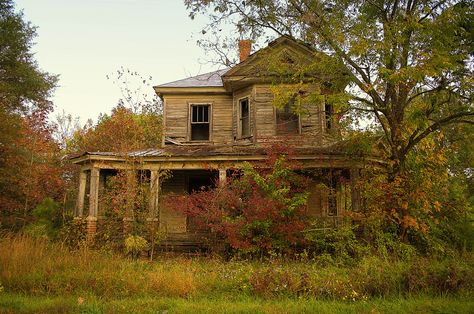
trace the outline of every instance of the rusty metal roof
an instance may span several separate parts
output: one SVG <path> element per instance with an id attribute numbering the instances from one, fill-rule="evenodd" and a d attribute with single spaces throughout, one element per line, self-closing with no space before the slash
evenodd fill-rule
<path id="1" fill-rule="evenodd" d="M 230 69 L 228 68 L 223 69 L 203 74 L 183 79 L 163 84 L 156 86 L 157 88 L 170 87 L 223 87 L 222 75 L 226 73 Z"/>

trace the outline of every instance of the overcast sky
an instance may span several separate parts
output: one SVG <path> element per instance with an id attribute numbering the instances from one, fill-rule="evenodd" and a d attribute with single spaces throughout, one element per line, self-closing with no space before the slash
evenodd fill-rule
<path id="1" fill-rule="evenodd" d="M 138 72 L 145 76 L 152 76 L 154 85 L 160 84 L 213 70 L 216 67 L 209 64 L 202 64 L 206 57 L 201 48 L 197 47 L 196 42 L 205 20 L 191 20 L 188 16 L 182 0 L 16 0 L 17 9 L 22 9 L 26 19 L 38 27 L 36 43 L 33 49 L 41 69 L 60 76 L 59 86 L 53 98 L 56 112 L 66 111 L 74 116 L 80 116 L 83 123 L 89 118 L 96 120 L 99 113 L 108 113 L 116 104 L 121 95 L 119 89 L 106 76 L 113 73 L 122 66 Z"/>

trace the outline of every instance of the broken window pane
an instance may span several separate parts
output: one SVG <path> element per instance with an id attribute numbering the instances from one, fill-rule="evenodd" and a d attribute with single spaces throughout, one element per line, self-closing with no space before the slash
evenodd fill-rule
<path id="1" fill-rule="evenodd" d="M 291 108 L 290 104 L 286 104 L 283 108 L 277 108 L 276 113 L 276 131 L 277 135 L 295 134 L 299 134 L 299 117 Z"/>
<path id="2" fill-rule="evenodd" d="M 248 99 L 244 99 L 240 101 L 240 121 L 241 133 L 241 137 L 246 137 L 250 136 L 250 116 L 249 103 Z"/>
<path id="3" fill-rule="evenodd" d="M 209 115 L 210 105 L 191 105 L 191 140 L 199 140 L 204 141 L 209 140 L 210 130 Z"/>

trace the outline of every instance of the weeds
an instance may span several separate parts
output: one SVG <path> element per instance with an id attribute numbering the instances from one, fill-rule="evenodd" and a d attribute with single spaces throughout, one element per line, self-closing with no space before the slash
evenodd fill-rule
<path id="1" fill-rule="evenodd" d="M 418 295 L 471 295 L 474 287 L 474 259 L 472 254 L 466 254 L 461 258 L 440 260 L 417 257 L 407 261 L 374 257 L 364 258 L 349 267 L 327 263 L 324 267 L 319 260 L 306 257 L 299 260 L 272 259 L 265 261 L 232 260 L 227 262 L 209 257 L 188 258 L 184 257 L 159 257 L 157 261 L 133 260 L 121 256 L 101 253 L 83 246 L 72 251 L 68 246 L 49 242 L 43 239 L 24 236 L 4 236 L 0 241 L 0 281 L 5 293 L 19 293 L 28 295 L 84 297 L 91 295 L 103 299 L 110 299 L 134 297 L 146 297 L 191 298 L 210 297 L 235 299 L 244 296 L 268 299 L 281 298 L 311 298 L 351 302 L 382 297 L 394 297 Z"/>

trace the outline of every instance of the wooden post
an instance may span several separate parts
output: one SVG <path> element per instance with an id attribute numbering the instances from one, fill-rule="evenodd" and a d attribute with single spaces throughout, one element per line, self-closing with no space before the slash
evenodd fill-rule
<path id="1" fill-rule="evenodd" d="M 227 178 L 227 176 L 226 169 L 219 169 L 219 186 L 222 187 L 226 184 Z"/>
<path id="2" fill-rule="evenodd" d="M 76 206 L 76 211 L 75 216 L 77 217 L 81 217 L 83 216 L 84 206 L 84 202 L 86 187 L 87 178 L 87 174 L 85 171 L 81 170 L 79 176 L 79 185 L 78 196 Z"/>
<path id="3" fill-rule="evenodd" d="M 158 213 L 159 207 L 159 200 L 160 188 L 161 184 L 158 170 L 151 170 L 150 181 L 150 193 L 149 214 L 149 218 L 156 218 Z"/>
<path id="4" fill-rule="evenodd" d="M 100 173 L 100 168 L 92 168 L 90 178 L 89 211 L 89 215 L 87 218 L 87 235 L 89 239 L 93 238 L 96 232 L 97 228 L 98 204 L 99 181 Z"/>
<path id="5" fill-rule="evenodd" d="M 352 211 L 356 211 L 360 210 L 360 198 L 359 177 L 359 169 L 357 168 L 351 168 L 350 171 L 351 191 L 351 203 Z"/>

